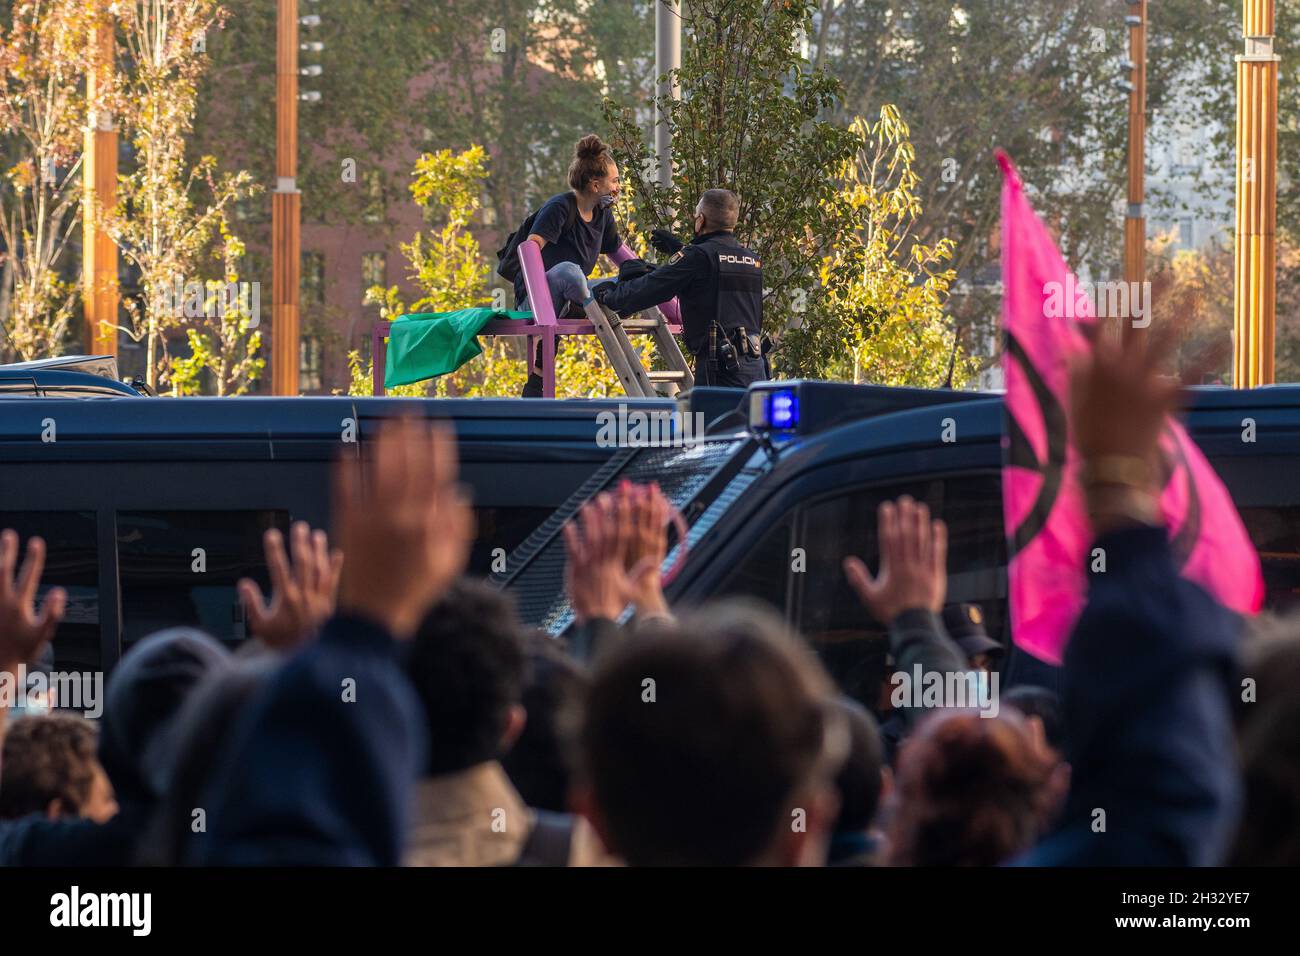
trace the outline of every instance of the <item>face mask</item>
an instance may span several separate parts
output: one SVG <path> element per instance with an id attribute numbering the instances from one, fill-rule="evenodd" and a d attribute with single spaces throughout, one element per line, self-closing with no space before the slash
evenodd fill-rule
<path id="1" fill-rule="evenodd" d="M 611 207 L 615 201 L 615 197 L 612 193 L 599 196 L 598 203 L 599 208 L 604 209 Z"/>

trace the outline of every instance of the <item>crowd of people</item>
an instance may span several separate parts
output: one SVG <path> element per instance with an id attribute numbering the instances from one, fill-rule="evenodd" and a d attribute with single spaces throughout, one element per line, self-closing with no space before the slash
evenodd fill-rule
<path id="1" fill-rule="evenodd" d="M 947 700 L 903 701 L 890 709 L 842 696 L 809 645 L 764 605 L 725 600 L 694 608 L 670 608 L 659 584 L 669 540 L 669 505 L 657 487 L 623 484 L 594 498 L 564 531 L 574 628 L 562 640 L 527 630 L 517 619 L 509 594 L 462 576 L 474 534 L 472 512 L 458 483 L 455 438 L 445 429 L 402 420 L 382 429 L 366 462 L 341 461 L 334 475 L 334 545 L 302 524 L 265 536 L 272 594 L 247 581 L 240 587 L 254 639 L 235 651 L 192 628 L 167 629 L 133 645 L 110 676 L 102 719 L 30 714 L 0 725 L 0 862 L 11 865 L 392 865 L 431 866 L 1275 864 L 1300 862 L 1300 700 L 1300 631 L 1282 620 L 1263 628 L 1238 619 L 1180 576 L 1156 507 L 1157 441 L 1177 389 L 1158 373 L 1158 352 L 1133 336 L 1123 344 L 1103 341 L 1073 380 L 1074 421 L 1095 541 L 1109 555 L 1105 572 L 1090 573 L 1087 604 L 1067 644 L 1061 694 L 1031 685 L 997 688 L 1001 706 L 982 711 Z M 988 676 L 1001 648 L 981 637 L 971 608 L 945 615 L 947 530 L 921 503 L 904 498 L 880 506 L 878 562 L 845 555 L 842 569 L 867 614 L 886 626 L 896 672 Z M 37 604 L 45 547 L 0 533 L 0 672 L 37 659 L 55 634 L 67 597 L 55 587 Z"/>

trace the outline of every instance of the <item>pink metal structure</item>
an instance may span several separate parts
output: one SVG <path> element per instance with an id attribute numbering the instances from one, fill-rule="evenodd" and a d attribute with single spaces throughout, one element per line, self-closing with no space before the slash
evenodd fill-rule
<path id="1" fill-rule="evenodd" d="M 558 337 L 564 335 L 595 335 L 595 329 L 588 319 L 559 319 L 546 281 L 540 248 L 534 243 L 526 240 L 520 243 L 518 252 L 533 318 L 528 320 L 497 319 L 489 322 L 480 331 L 480 335 L 528 335 L 528 362 L 532 362 L 537 342 L 540 338 L 542 349 L 543 398 L 555 398 L 555 358 Z M 383 396 L 387 338 L 391 323 L 381 322 L 372 326 L 372 378 L 374 395 Z M 659 306 L 673 334 L 681 334 L 680 310 L 677 299 Z M 636 256 L 624 243 L 610 258 L 618 265 Z"/>

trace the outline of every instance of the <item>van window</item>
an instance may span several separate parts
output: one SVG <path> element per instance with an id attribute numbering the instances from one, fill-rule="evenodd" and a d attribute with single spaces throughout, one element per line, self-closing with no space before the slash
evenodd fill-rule
<path id="1" fill-rule="evenodd" d="M 505 566 L 504 558 L 516 548 L 554 512 L 552 507 L 508 506 L 483 506 L 474 508 L 476 523 L 476 536 L 468 562 L 467 573 L 486 576 L 503 570 Z"/>
<path id="2" fill-rule="evenodd" d="M 1292 610 L 1300 605 L 1300 506 L 1246 506 L 1238 509 L 1250 537 L 1259 553 L 1265 585 L 1264 607 L 1280 613 Z"/>
<path id="3" fill-rule="evenodd" d="M 48 548 L 37 600 L 42 600 L 50 588 L 57 586 L 65 589 L 68 595 L 67 608 L 53 640 L 55 669 L 65 671 L 92 671 L 101 669 L 98 556 L 96 514 L 90 511 L 47 512 L 24 511 L 20 512 L 0 512 L 0 528 L 13 528 L 20 537 L 20 560 L 32 535 L 43 538 Z"/>
<path id="4" fill-rule="evenodd" d="M 1300 504 L 1300 475 L 1291 456 L 1261 455 L 1215 457 L 1211 463 L 1229 490 L 1251 540 L 1259 553 L 1265 585 L 1264 606 L 1272 611 L 1285 612 L 1300 605 Z"/>
<path id="5" fill-rule="evenodd" d="M 885 624 L 872 620 L 846 581 L 840 564 L 851 553 L 863 559 L 874 574 L 879 566 L 876 511 L 879 503 L 907 494 L 929 506 L 933 515 L 947 521 L 949 534 L 947 603 L 975 602 L 983 609 L 989 634 L 1006 641 L 1005 546 L 999 476 L 995 473 L 927 479 L 841 491 L 802 506 L 791 547 L 804 547 L 808 559 L 805 572 L 794 575 L 798 626 L 842 688 L 871 708 L 876 706 L 879 684 L 885 678 L 887 645 Z"/>
<path id="6" fill-rule="evenodd" d="M 178 511 L 118 512 L 117 539 L 122 609 L 122 649 L 160 629 L 178 626 L 197 627 L 224 641 L 237 642 L 248 637 L 235 586 L 239 579 L 250 576 L 267 593 L 270 582 L 263 553 L 262 535 L 273 526 L 288 535 L 289 512 L 277 510 L 244 511 Z"/>
<path id="7" fill-rule="evenodd" d="M 787 514 L 777 525 L 770 529 L 758 545 L 748 552 L 745 559 L 718 590 L 717 596 L 754 598 L 767 604 L 784 617 L 788 616 L 789 594 L 789 578 L 796 564 L 790 541 L 792 518 Z"/>

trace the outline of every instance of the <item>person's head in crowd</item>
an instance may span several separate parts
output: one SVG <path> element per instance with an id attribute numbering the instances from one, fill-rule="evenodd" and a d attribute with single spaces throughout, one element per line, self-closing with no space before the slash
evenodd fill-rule
<path id="1" fill-rule="evenodd" d="M 203 807 L 207 790 L 214 781 L 214 773 L 225 756 L 235 728 L 257 693 L 266 686 L 279 663 L 276 657 L 266 654 L 233 660 L 231 667 L 221 667 L 200 681 L 178 711 L 169 739 L 167 760 L 171 769 L 165 794 L 155 818 L 151 837 L 142 848 L 140 863 L 174 866 L 184 864 L 188 840 L 195 823 L 194 811 Z"/>
<path id="2" fill-rule="evenodd" d="M 873 715 L 855 700 L 841 696 L 834 704 L 844 717 L 849 736 L 849 750 L 836 780 L 840 801 L 839 814 L 835 824 L 827 862 L 833 865 L 872 865 L 878 861 L 883 841 L 877 830 L 877 816 L 886 788 L 892 785 L 892 777 L 884 759 L 884 750 L 878 725 Z"/>
<path id="3" fill-rule="evenodd" d="M 231 664 L 231 653 L 215 639 L 202 632 L 184 627 L 165 630 L 144 638 L 128 650 L 109 679 L 100 736 L 99 757 L 122 806 L 150 806 L 165 792 L 171 769 L 169 736 L 174 720 L 193 688 L 206 676 Z"/>
<path id="4" fill-rule="evenodd" d="M 588 673 L 548 635 L 537 633 L 528 636 L 526 643 L 526 662 L 522 701 L 527 716 L 522 733 L 502 759 L 503 766 L 527 806 L 558 813 L 566 812 L 572 773 L 572 739 L 581 699 L 589 684 Z"/>
<path id="5" fill-rule="evenodd" d="M 1061 702 L 1059 696 L 1050 689 L 1031 685 L 1021 685 L 1001 693 L 1001 703 L 1020 713 L 1032 724 L 1036 723 L 1048 745 L 1059 754 L 1064 754 L 1065 729 Z"/>
<path id="6" fill-rule="evenodd" d="M 1300 866 L 1300 698 L 1294 690 L 1300 686 L 1300 614 L 1294 613 L 1281 618 L 1260 620 L 1246 647 L 1236 710 L 1236 727 L 1245 785 L 1245 805 L 1229 864 L 1246 866 Z"/>
<path id="7" fill-rule="evenodd" d="M 14 819 L 36 813 L 43 814 L 50 819 L 83 818 L 102 823 L 114 816 L 118 810 L 112 786 L 96 754 L 98 736 L 95 724 L 79 716 L 52 714 L 27 716 L 13 723 L 4 739 L 0 767 L 0 819 Z"/>
<path id="8" fill-rule="evenodd" d="M 599 662 L 586 698 L 579 736 L 579 774 L 573 804 L 590 820 L 610 852 L 632 865 L 820 865 L 825 861 L 828 839 L 839 806 L 834 780 L 848 748 L 847 734 L 831 683 L 810 651 L 765 607 L 719 601 L 673 626 L 636 632 Z"/>
<path id="9" fill-rule="evenodd" d="M 943 611 L 943 622 L 948 633 L 958 644 L 972 669 L 988 672 L 996 669 L 1004 652 L 1003 646 L 987 634 L 982 609 L 972 602 L 946 606 Z"/>
<path id="10" fill-rule="evenodd" d="M 897 804 L 889 835 L 891 864 L 907 866 L 989 866 L 1001 864 L 1029 849 L 1047 828 L 1065 793 L 1055 772 L 1059 761 L 1014 710 L 989 719 L 969 710 L 939 712 L 924 721 L 899 752 L 897 772 Z"/>
<path id="11" fill-rule="evenodd" d="M 430 742 L 428 773 L 434 777 L 495 760 L 512 746 L 524 727 L 526 717 L 522 702 L 524 667 L 523 639 L 512 599 L 484 582 L 461 578 L 424 619 L 415 636 L 406 667 L 427 716 Z"/>

